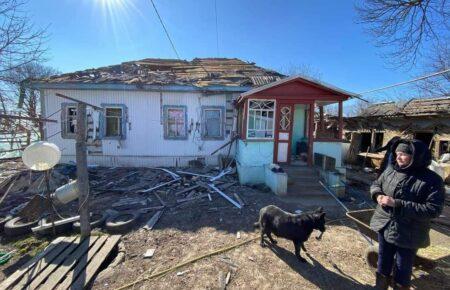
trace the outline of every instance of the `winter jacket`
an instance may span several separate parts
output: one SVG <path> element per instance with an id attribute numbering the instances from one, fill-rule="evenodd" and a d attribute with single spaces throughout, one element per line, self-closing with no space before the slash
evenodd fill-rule
<path id="1" fill-rule="evenodd" d="M 382 207 L 378 204 L 369 226 L 374 230 L 378 232 L 384 229 L 384 237 L 388 243 L 392 243 L 400 247 L 415 249 L 422 248 L 428 246 L 430 242 L 429 237 L 430 223 L 431 219 L 439 216 L 443 208 L 445 196 L 444 184 L 442 178 L 437 174 L 428 168 L 431 162 L 431 154 L 426 145 L 422 142 L 418 140 L 399 140 L 392 147 L 392 158 L 389 159 L 391 163 L 375 182 L 371 186 L 370 191 L 372 199 L 376 202 L 379 195 L 386 195 L 395 198 L 395 207 Z M 412 160 L 408 167 L 400 168 L 396 162 L 395 148 L 402 142 L 411 144 L 413 149 Z"/>

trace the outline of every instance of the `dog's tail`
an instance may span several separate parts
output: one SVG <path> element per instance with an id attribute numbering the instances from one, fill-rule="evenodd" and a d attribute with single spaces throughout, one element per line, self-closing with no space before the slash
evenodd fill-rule
<path id="1" fill-rule="evenodd" d="M 255 222 L 253 226 L 255 227 L 253 228 L 260 228 L 260 222 L 258 221 L 259 222 Z"/>

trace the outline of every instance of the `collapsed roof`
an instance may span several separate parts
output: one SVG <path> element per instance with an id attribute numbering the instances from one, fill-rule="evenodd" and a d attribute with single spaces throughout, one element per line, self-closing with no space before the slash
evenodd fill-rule
<path id="1" fill-rule="evenodd" d="M 374 104 L 365 109 L 358 117 L 393 117 L 406 116 L 410 117 L 417 116 L 433 116 L 450 115 L 450 96 L 444 96 L 446 97 L 432 98 L 414 98 L 403 104 L 397 104 L 394 102 L 390 102 L 380 103 Z"/>
<path id="2" fill-rule="evenodd" d="M 275 71 L 266 69 L 256 66 L 254 63 L 246 62 L 236 58 L 196 58 L 191 61 L 171 59 L 158 59 L 148 58 L 143 60 L 124 62 L 120 64 L 52 76 L 34 81 L 41 84 L 88 83 L 89 84 L 125 84 L 148 85 L 188 85 L 200 87 L 215 86 L 227 86 L 234 87 L 247 86 L 254 87 L 264 85 L 278 80 L 285 76 Z"/>

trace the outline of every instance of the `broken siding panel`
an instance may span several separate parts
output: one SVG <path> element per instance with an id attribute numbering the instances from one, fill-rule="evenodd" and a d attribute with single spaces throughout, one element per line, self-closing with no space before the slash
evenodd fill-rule
<path id="1" fill-rule="evenodd" d="M 226 106 L 226 95 L 205 96 L 199 93 L 162 92 L 162 104 L 160 104 L 160 92 L 135 91 L 64 90 L 45 90 L 45 115 L 49 115 L 59 110 L 65 100 L 55 96 L 56 91 L 98 106 L 102 103 L 109 103 L 124 104 L 128 109 L 127 138 L 123 140 L 102 140 L 102 151 L 105 156 L 166 156 L 163 158 L 176 159 L 170 157 L 186 156 L 190 158 L 198 156 L 207 156 L 229 139 L 229 135 L 225 134 L 225 140 L 218 140 L 206 141 L 200 140 L 201 134 L 199 125 L 199 131 L 195 132 L 196 123 L 201 124 L 201 106 Z M 164 128 L 160 118 L 160 105 L 187 105 L 188 130 L 193 123 L 192 130 L 187 140 L 164 140 Z M 75 155 L 75 141 L 61 138 L 60 130 L 61 126 L 59 123 L 47 123 L 47 136 L 55 135 L 48 140 L 55 143 L 63 150 L 62 155 Z M 53 117 L 60 120 L 60 112 Z M 227 152 L 225 147 L 221 152 Z M 127 157 L 128 162 L 131 157 Z"/>

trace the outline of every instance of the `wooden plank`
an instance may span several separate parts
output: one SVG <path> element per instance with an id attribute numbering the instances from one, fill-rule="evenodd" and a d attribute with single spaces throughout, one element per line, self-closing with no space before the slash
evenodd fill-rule
<path id="1" fill-rule="evenodd" d="M 166 206 L 166 204 L 156 192 L 153 192 L 153 193 L 159 201 L 160 202 L 162 206 Z"/>
<path id="2" fill-rule="evenodd" d="M 144 227 L 144 229 L 148 230 L 152 230 L 154 226 L 157 222 L 162 214 L 162 211 L 157 211 L 152 217 L 146 224 Z"/>
<path id="3" fill-rule="evenodd" d="M 89 249 L 97 240 L 99 236 L 89 236 L 84 238 L 82 242 L 78 245 L 77 249 L 68 256 L 66 258 L 63 262 L 61 266 L 57 268 L 54 272 L 49 275 L 44 285 L 39 289 L 48 289 L 46 290 L 54 289 L 56 286 L 74 266 L 79 258 L 80 257 L 89 250 Z"/>
<path id="4" fill-rule="evenodd" d="M 63 281 L 57 288 L 58 289 L 69 289 L 72 283 L 80 274 L 85 269 L 87 265 L 97 253 L 105 243 L 107 241 L 108 237 L 106 234 L 105 236 L 101 236 L 91 249 L 89 249 L 88 253 L 82 256 L 73 271 L 71 271 Z"/>
<path id="5" fill-rule="evenodd" d="M 42 258 L 50 253 L 53 249 L 57 248 L 60 242 L 66 239 L 64 238 L 66 237 L 58 237 L 49 244 L 43 251 L 38 254 L 24 265 L 23 267 L 15 272 L 11 275 L 4 281 L 0 284 L 0 289 L 8 289 L 26 273 Z"/>
<path id="6" fill-rule="evenodd" d="M 42 281 L 46 279 L 49 274 L 57 267 L 59 266 L 66 256 L 70 254 L 78 245 L 80 238 L 73 237 L 67 239 L 60 244 L 66 243 L 64 251 L 55 254 L 55 259 L 50 259 L 50 256 L 42 259 L 38 262 L 29 275 L 25 275 L 20 282 L 15 285 L 13 289 L 24 289 L 26 285 L 28 289 L 36 289 L 38 285 L 40 285 Z M 51 255 L 55 253 L 57 251 L 52 251 Z"/>
<path id="7" fill-rule="evenodd" d="M 120 235 L 114 235 L 110 236 L 104 245 L 99 252 L 98 252 L 87 266 L 83 274 L 78 277 L 75 282 L 71 285 L 70 289 L 84 289 L 85 286 L 88 285 L 91 280 L 97 272 L 101 265 L 108 256 L 112 250 L 119 241 L 121 237 Z"/>
<path id="8" fill-rule="evenodd" d="M 196 185 L 189 187 L 175 193 L 176 196 L 183 194 L 190 191 L 198 188 L 199 187 L 201 186 L 199 185 Z"/>

